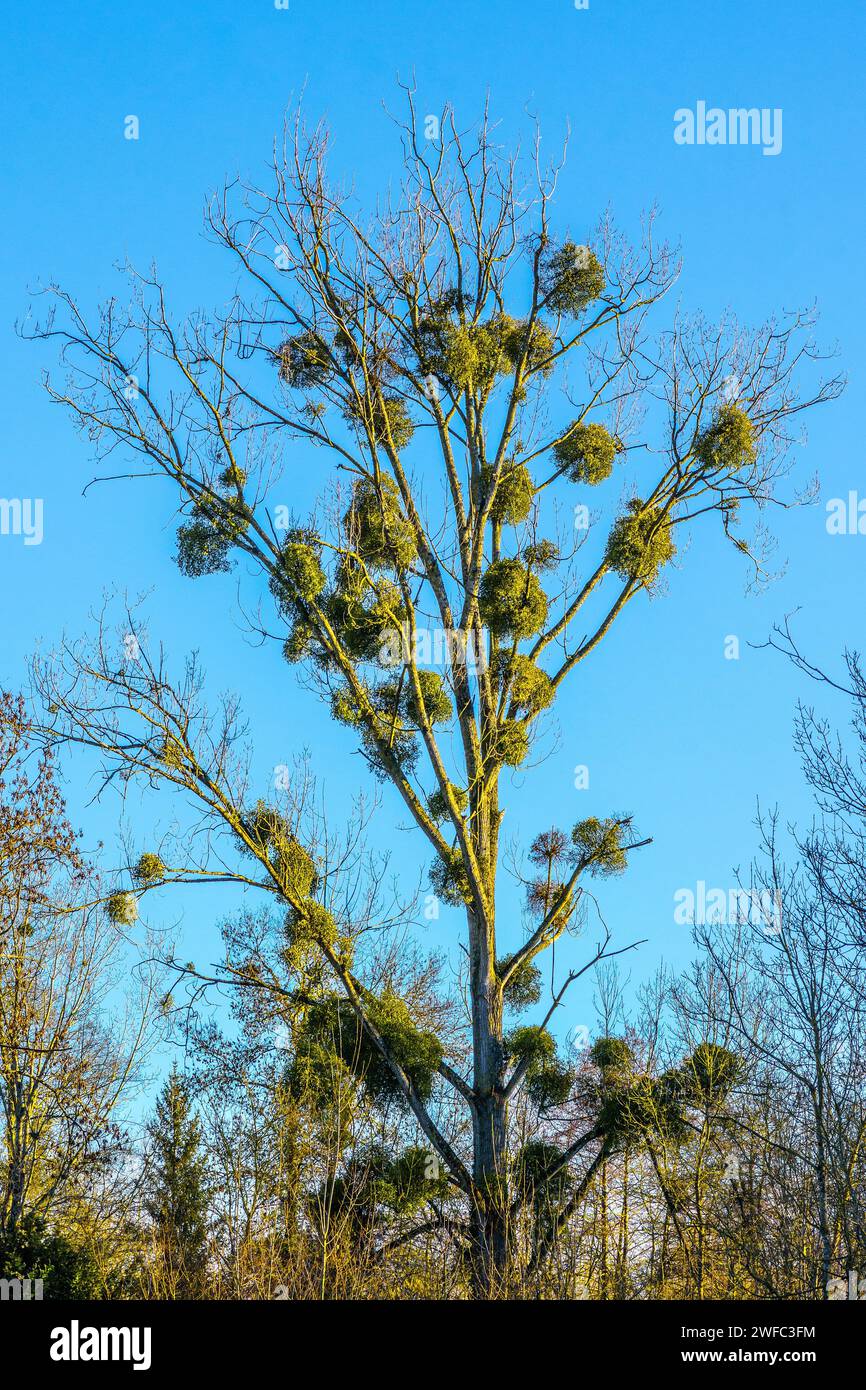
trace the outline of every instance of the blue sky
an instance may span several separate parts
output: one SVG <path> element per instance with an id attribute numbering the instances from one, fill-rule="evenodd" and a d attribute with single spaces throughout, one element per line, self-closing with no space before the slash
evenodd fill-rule
<path id="1" fill-rule="evenodd" d="M 233 581 L 189 582 L 174 567 L 170 500 L 158 485 L 103 485 L 84 496 L 89 449 L 40 389 L 40 371 L 53 364 L 47 348 L 18 342 L 11 325 L 27 311 L 28 289 L 55 278 L 91 307 L 117 287 L 111 265 L 127 257 L 144 268 L 154 258 L 178 311 L 221 302 L 232 292 L 233 271 L 202 235 L 202 202 L 228 176 L 261 172 L 286 105 L 304 88 L 307 111 L 333 125 L 335 168 L 354 173 L 360 192 L 373 194 L 397 175 L 394 132 L 381 104 L 397 105 L 396 78 L 416 75 L 419 111 L 438 111 L 447 100 L 468 124 L 479 112 L 488 88 L 506 138 L 520 129 L 525 109 L 537 114 L 552 148 L 569 123 L 573 135 L 556 213 L 562 226 L 586 233 L 607 205 L 632 235 L 643 210 L 658 203 L 663 234 L 682 245 L 685 269 L 676 294 L 715 317 L 731 304 L 746 322 L 818 301 L 821 341 L 837 345 L 850 381 L 845 398 L 813 415 L 799 475 L 820 474 L 823 502 L 775 521 L 786 575 L 758 598 L 744 596 L 745 572 L 718 538 L 704 533 L 658 600 L 636 602 L 563 698 L 560 747 L 537 771 L 517 777 L 506 828 L 527 840 L 554 817 L 566 826 L 585 815 L 630 810 L 654 841 L 620 882 L 603 887 L 601 900 L 618 942 L 649 938 L 630 970 L 641 979 L 664 958 L 681 965 L 691 954 L 687 931 L 673 922 L 673 893 L 700 880 L 726 887 L 753 853 L 756 797 L 792 818 L 811 813 L 790 741 L 794 701 L 816 695 L 778 656 L 752 649 L 787 612 L 799 607 L 798 632 L 813 659 L 833 664 L 845 646 L 862 645 L 865 538 L 826 534 L 825 501 L 864 487 L 860 416 L 866 346 L 861 290 L 864 223 L 862 69 L 866 16 L 854 3 L 735 0 L 708 8 L 687 0 L 593 0 L 584 12 L 565 0 L 414 3 L 291 0 L 286 12 L 266 0 L 125 6 L 94 1 L 75 7 L 51 0 L 7 15 L 3 81 L 5 255 L 0 266 L 0 324 L 3 332 L 4 450 L 0 496 L 44 498 L 45 536 L 39 547 L 0 535 L 3 618 L 0 681 L 18 687 L 34 643 L 81 632 L 106 586 L 151 592 L 151 620 L 177 658 L 198 647 L 214 691 L 239 688 L 256 736 L 262 776 L 308 743 L 330 799 L 341 809 L 365 779 L 347 733 L 336 731 L 276 657 L 253 654 L 235 617 L 213 618 L 233 599 Z M 674 111 L 698 103 L 783 109 L 784 149 L 773 159 L 753 147 L 683 148 L 673 141 Z M 184 936 L 201 960 L 208 956 L 217 902 L 174 896 L 151 909 L 169 921 L 184 913 Z M 84 768 L 74 768 L 67 788 L 74 818 L 92 838 L 112 839 L 116 809 L 88 809 Z M 393 845 L 398 809 L 388 801 L 378 836 Z M 569 1007 L 566 1027 L 588 1020 L 588 990 Z M 401 861 L 422 863 L 422 847 L 406 832 Z M 590 766 L 590 791 L 573 789 L 573 767 Z M 726 635 L 740 636 L 741 660 L 724 660 Z M 123 140 L 123 121 L 139 116 L 140 140 Z"/>

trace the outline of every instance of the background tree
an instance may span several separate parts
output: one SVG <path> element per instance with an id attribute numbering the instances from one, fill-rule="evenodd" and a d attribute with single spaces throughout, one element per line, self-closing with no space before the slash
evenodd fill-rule
<path id="1" fill-rule="evenodd" d="M 0 1111 L 0 1231 L 6 1251 L 34 1251 L 40 1236 L 73 1246 L 89 1240 L 96 1208 L 101 1212 L 105 1248 L 122 1219 L 115 1151 L 123 1137 L 118 1121 L 122 1103 L 129 1098 L 151 1032 L 150 975 L 145 969 L 127 994 L 117 988 L 131 961 L 125 939 L 102 909 L 99 883 L 68 820 L 49 754 L 41 752 L 22 699 L 0 696 L 0 754 L 3 770 L 0 827 Z M 45 1259 L 67 1267 L 70 1260 L 53 1245 Z M 69 1272 L 57 1276 L 68 1286 Z"/>
<path id="2" fill-rule="evenodd" d="M 536 837 L 528 856 L 537 870 L 525 934 L 499 874 L 505 774 L 528 759 L 531 742 L 562 690 L 632 601 L 658 590 L 687 527 L 716 517 L 759 581 L 765 575 L 763 534 L 739 529 L 772 504 L 787 505 L 779 490 L 799 413 L 839 392 L 839 380 L 801 390 L 795 378 L 816 356 L 802 315 L 746 333 L 728 315 L 719 326 L 680 315 L 653 340 L 648 319 L 678 272 L 649 221 L 637 252 L 605 221 L 582 243 L 551 226 L 558 169 L 541 167 L 539 139 L 527 167 L 495 146 L 488 117 L 467 134 L 445 110 L 439 143 L 419 141 L 411 93 L 402 138 L 405 174 L 399 191 L 371 218 L 326 177 L 327 133 L 295 122 L 277 153 L 268 187 L 232 185 L 209 206 L 209 228 L 240 270 L 245 287 L 224 314 L 173 325 L 157 278 L 132 274 L 133 304 L 107 303 L 93 327 L 68 293 L 52 290 L 57 307 L 36 335 L 60 340 L 70 382 L 53 392 L 106 454 L 121 446 L 147 470 L 170 481 L 182 511 L 176 559 L 194 579 L 227 570 L 239 555 L 259 573 L 273 604 L 260 628 L 313 683 L 357 741 L 374 777 L 394 788 L 431 851 L 434 890 L 464 912 L 472 1056 L 468 1076 L 452 1067 L 437 1037 L 415 1027 L 401 1000 L 373 994 L 352 972 L 341 933 L 317 896 L 318 874 L 269 806 L 230 805 L 198 764 L 176 776 L 174 744 L 139 764 L 203 793 L 259 861 L 291 910 L 295 938 L 314 943 L 329 967 L 333 993 L 326 1024 L 338 1018 L 355 1054 L 402 1097 L 463 1199 L 476 1293 L 497 1293 L 508 1281 L 512 1222 L 510 1111 L 522 1091 L 537 1114 L 568 1101 L 571 1076 L 546 1028 L 577 971 L 558 984 L 539 1024 L 505 1033 L 503 1015 L 509 993 L 528 999 L 538 957 L 581 922 L 586 879 L 623 872 L 639 841 L 627 816 L 606 812 Z M 277 481 L 296 441 L 320 446 L 333 471 L 320 506 L 304 520 L 281 515 Z M 69 687 L 56 693 L 56 730 L 128 754 Z M 436 1095 L 446 1085 L 471 1123 L 471 1146 L 456 1150 L 433 1119 Z M 589 524 L 589 501 L 616 474 L 627 494 L 605 532 Z M 425 662 L 425 638 L 438 631 L 447 652 L 440 672 Z M 117 670 L 94 660 L 86 672 L 105 688 Z M 566 1149 L 568 1163 L 592 1150 L 588 1141 Z M 578 527 L 558 524 L 557 500 Z"/>
<path id="3" fill-rule="evenodd" d="M 161 1297 L 190 1298 L 202 1295 L 205 1289 L 208 1258 L 207 1199 L 204 1157 L 201 1150 L 201 1124 L 192 1111 L 188 1084 L 174 1066 L 157 1101 L 155 1117 L 147 1127 L 151 1148 L 148 1168 L 146 1210 L 153 1224 L 155 1255 L 151 1276 Z"/>

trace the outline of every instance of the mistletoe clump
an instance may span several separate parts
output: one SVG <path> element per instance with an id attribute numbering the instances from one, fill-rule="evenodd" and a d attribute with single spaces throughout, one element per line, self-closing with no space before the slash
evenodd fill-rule
<path id="1" fill-rule="evenodd" d="M 305 529 L 295 529 L 289 532 L 279 552 L 279 558 L 270 579 L 270 588 L 279 602 L 293 612 L 297 598 L 309 603 L 316 600 L 325 589 L 326 579 L 321 563 L 321 543 L 314 533 Z"/>
<path id="2" fill-rule="evenodd" d="M 571 481 L 594 486 L 604 481 L 610 476 L 617 453 L 622 451 L 622 444 L 601 424 L 576 422 L 554 447 L 553 452 L 558 465 Z"/>
<path id="3" fill-rule="evenodd" d="M 531 509 L 535 493 L 534 485 L 528 469 L 525 465 L 514 461 L 506 460 L 501 469 L 490 510 L 490 519 L 496 524 L 517 525 L 525 520 Z M 482 486 L 486 494 L 493 484 L 494 469 L 492 465 L 486 465 L 482 470 Z"/>
<path id="4" fill-rule="evenodd" d="M 293 1040 L 293 1057 L 284 1079 L 285 1088 L 291 1098 L 308 1104 L 321 1116 L 332 1110 L 342 1116 L 352 1113 L 352 1102 L 355 1086 L 353 1074 L 334 1046 L 308 1026 L 301 1026 Z"/>
<path id="5" fill-rule="evenodd" d="M 516 558 L 508 558 L 492 562 L 483 576 L 479 588 L 479 608 L 483 622 L 495 637 L 509 636 L 517 640 L 524 639 L 538 632 L 543 626 L 547 616 L 548 600 L 536 575 Z"/>
<path id="6" fill-rule="evenodd" d="M 313 1204 L 315 1211 L 327 1210 L 332 1220 L 337 1216 L 358 1236 L 372 1225 L 380 1208 L 385 1207 L 397 1215 L 409 1216 L 428 1203 L 446 1196 L 448 1192 L 448 1177 L 432 1159 L 430 1151 L 411 1146 L 392 1159 L 384 1145 L 373 1144 L 356 1151 L 341 1176 L 336 1176 L 322 1185 Z"/>
<path id="7" fill-rule="evenodd" d="M 339 686 L 331 692 L 331 712 L 334 719 L 338 722 L 348 727 L 355 727 L 361 724 L 364 714 L 353 692 L 346 686 Z"/>
<path id="8" fill-rule="evenodd" d="M 260 855 L 264 855 L 280 877 L 288 893 L 295 899 L 308 899 L 318 886 L 319 878 L 313 859 L 298 841 L 292 832 L 288 822 L 282 814 L 260 800 L 247 817 L 245 827 L 248 837 Z"/>
<path id="9" fill-rule="evenodd" d="M 224 497 L 216 494 L 198 496 L 193 505 L 193 518 L 178 528 L 176 562 L 183 575 L 195 578 L 228 570 L 232 567 L 229 555 L 231 549 L 249 527 L 252 513 L 239 496 Z"/>
<path id="10" fill-rule="evenodd" d="M 143 886 L 149 886 L 164 879 L 166 872 L 166 868 L 159 855 L 152 853 L 143 853 L 132 871 L 134 880 Z"/>
<path id="11" fill-rule="evenodd" d="M 523 551 L 524 560 L 527 566 L 537 573 L 542 573 L 555 569 L 561 558 L 557 545 L 551 539 L 543 539 L 525 547 Z"/>
<path id="12" fill-rule="evenodd" d="M 359 399 L 352 398 L 347 404 L 346 415 L 350 421 L 363 427 L 375 445 L 390 446 L 398 453 L 410 443 L 416 427 L 411 418 L 405 401 L 400 396 L 384 396 L 378 390 Z"/>
<path id="13" fill-rule="evenodd" d="M 173 736 L 167 735 L 159 745 L 156 751 L 156 758 L 164 766 L 174 771 L 180 772 L 185 769 L 185 757 L 183 748 Z"/>
<path id="14" fill-rule="evenodd" d="M 396 764 L 403 774 L 413 771 L 419 755 L 419 750 L 415 731 L 404 727 L 400 716 L 388 711 L 375 710 L 362 727 L 362 741 L 367 759 L 376 775 L 383 778 L 388 774 L 388 762 Z"/>
<path id="15" fill-rule="evenodd" d="M 538 1003 L 541 996 L 541 974 L 539 968 L 530 960 L 522 960 L 503 986 L 503 998 L 506 1005 L 515 1012 L 519 1012 Z M 505 975 L 510 965 L 510 958 L 496 962 L 496 975 L 501 978 Z"/>
<path id="16" fill-rule="evenodd" d="M 683 1112 L 680 1077 L 674 1073 L 666 1073 L 658 1078 L 647 1075 L 633 1076 L 625 1083 L 606 1086 L 602 1094 L 597 1124 L 609 1144 L 625 1151 L 654 1136 L 662 1136 L 668 1139 L 681 1139 L 689 1133 Z"/>
<path id="17" fill-rule="evenodd" d="M 733 402 L 722 406 L 714 422 L 699 438 L 696 449 L 696 456 L 707 471 L 731 473 L 753 465 L 757 458 L 757 446 L 754 427 L 747 413 Z"/>
<path id="18" fill-rule="evenodd" d="M 534 663 L 530 657 L 519 653 L 499 652 L 495 660 L 494 667 L 495 678 L 507 694 L 513 710 L 529 715 L 536 715 L 552 703 L 555 692 L 549 676 Z"/>
<path id="19" fill-rule="evenodd" d="M 239 467 L 236 463 L 232 463 L 225 470 L 220 473 L 218 480 L 221 486 L 227 489 L 231 488 L 241 492 L 247 481 L 247 474 L 245 470 Z"/>
<path id="20" fill-rule="evenodd" d="M 746 1065 L 744 1058 L 722 1046 L 703 1041 L 681 1066 L 686 1092 L 690 1099 L 704 1106 L 711 1106 L 725 1100 L 732 1090 L 742 1079 L 745 1073 Z"/>
<path id="21" fill-rule="evenodd" d="M 311 329 L 283 342 L 276 354 L 279 368 L 279 376 L 287 385 L 303 390 L 313 389 L 326 383 L 333 374 L 333 366 L 328 348 L 322 339 Z"/>
<path id="22" fill-rule="evenodd" d="M 311 898 L 290 909 L 285 922 L 286 932 L 291 948 L 297 949 L 306 945 L 314 945 L 323 949 L 334 950 L 339 946 L 345 947 L 347 943 L 341 939 L 338 924 L 332 913 L 315 899 Z"/>
<path id="23" fill-rule="evenodd" d="M 468 391 L 484 396 L 490 392 L 498 376 L 505 374 L 511 365 L 507 349 L 508 339 L 516 321 L 504 313 L 497 313 L 484 322 L 466 321 L 469 300 L 457 290 L 450 290 L 434 302 L 419 323 L 419 363 L 423 373 L 437 377 L 454 395 Z"/>
<path id="24" fill-rule="evenodd" d="M 555 345 L 555 339 L 551 330 L 543 323 L 538 320 L 533 321 L 530 326 L 529 321 L 508 320 L 504 337 L 504 350 L 512 370 L 517 370 L 525 354 L 525 369 L 534 372 L 541 372 L 541 376 L 549 376 L 553 368 L 552 356 Z"/>
<path id="25" fill-rule="evenodd" d="M 436 1073 L 443 1060 L 444 1052 L 438 1037 L 431 1031 L 418 1028 L 406 1003 L 390 989 L 386 989 L 369 1010 L 371 1021 L 385 1041 L 391 1054 L 408 1077 L 420 1098 L 426 1103 L 430 1098 Z M 373 1098 L 395 1097 L 399 1092 L 390 1069 L 376 1050 L 366 1068 L 364 1078 L 365 1087 Z"/>
<path id="26" fill-rule="evenodd" d="M 331 693 L 331 708 L 334 719 L 350 727 L 359 728 L 365 755 L 377 776 L 387 775 L 389 760 L 405 772 L 413 768 L 419 753 L 414 729 L 406 729 L 395 695 L 393 684 L 389 682 L 377 688 L 368 689 L 366 705 L 362 706 L 354 692 L 346 686 L 340 686 Z"/>
<path id="27" fill-rule="evenodd" d="M 429 369 L 456 392 L 474 391 L 484 395 L 490 390 L 497 377 L 508 370 L 509 362 L 505 347 L 505 340 L 511 320 L 505 315 L 496 315 L 485 323 L 456 322 L 447 316 L 433 314 L 425 321 L 426 351 L 425 362 Z"/>
<path id="28" fill-rule="evenodd" d="M 543 258 L 541 270 L 541 287 L 545 307 L 556 313 L 576 317 L 601 295 L 605 285 L 604 269 L 594 252 L 588 247 L 567 241 L 561 247 L 548 249 Z"/>
<path id="29" fill-rule="evenodd" d="M 424 712 L 431 726 L 451 720 L 453 708 L 444 678 L 436 672 L 422 669 L 416 672 Z M 394 706 L 408 719 L 419 725 L 422 723 L 422 712 L 416 693 L 414 685 L 408 674 L 400 681 L 382 683 L 379 688 L 384 698 L 386 695 L 394 702 Z"/>
<path id="30" fill-rule="evenodd" d="M 138 918 L 138 904 L 135 895 L 128 891 L 116 891 L 109 896 L 107 904 L 107 911 L 109 919 L 118 926 L 133 926 Z"/>
<path id="31" fill-rule="evenodd" d="M 356 482 L 351 505 L 344 518 L 344 525 L 349 542 L 359 558 L 373 567 L 394 570 L 406 570 L 418 555 L 414 530 L 403 510 L 400 496 L 396 483 L 389 477 L 382 475 L 378 479 L 366 478 Z"/>
<path id="32" fill-rule="evenodd" d="M 387 1160 L 380 1170 L 377 1183 L 377 1193 L 382 1203 L 399 1215 L 411 1215 L 427 1203 L 441 1198 L 447 1195 L 449 1188 L 447 1175 L 438 1163 L 431 1163 L 432 1155 L 430 1151 L 416 1146 L 407 1148 L 393 1160 Z"/>
<path id="33" fill-rule="evenodd" d="M 546 876 L 529 882 L 526 888 L 527 906 L 531 912 L 539 918 L 544 918 L 553 913 L 548 929 L 555 934 L 570 917 L 575 905 L 573 893 L 565 882 Z"/>
<path id="34" fill-rule="evenodd" d="M 573 1185 L 573 1178 L 565 1161 L 565 1151 L 558 1145 L 539 1140 L 526 1143 L 519 1151 L 514 1161 L 514 1177 L 517 1190 L 526 1196 L 536 1207 L 557 1205 L 565 1199 Z"/>
<path id="35" fill-rule="evenodd" d="M 518 767 L 525 759 L 529 750 L 529 733 L 524 723 L 516 719 L 505 719 L 496 726 L 491 740 L 490 755 L 492 761 L 501 766 Z"/>
<path id="36" fill-rule="evenodd" d="M 442 790 L 438 789 L 427 798 L 427 808 L 433 822 L 440 823 L 446 820 L 449 815 L 449 811 L 445 796 Z M 449 782 L 449 789 L 458 809 L 462 814 L 468 806 L 468 791 L 454 784 Z"/>
<path id="37" fill-rule="evenodd" d="M 231 564 L 229 553 L 231 546 L 230 540 L 207 521 L 195 520 L 184 524 L 178 529 L 176 562 L 183 575 L 193 578 L 230 570 Z"/>
<path id="38" fill-rule="evenodd" d="M 527 1095 L 539 1109 L 547 1109 L 562 1105 L 568 1100 L 574 1081 L 573 1072 L 558 1059 L 554 1037 L 545 1029 L 538 1026 L 523 1026 L 512 1031 L 505 1039 L 505 1046 L 510 1057 L 518 1064 L 526 1063 L 524 1087 Z"/>
<path id="39" fill-rule="evenodd" d="M 621 873 L 627 868 L 627 856 L 622 840 L 626 825 L 611 818 L 600 819 L 591 817 L 575 825 L 572 831 L 572 842 L 579 862 L 592 875 L 607 876 Z"/>
<path id="40" fill-rule="evenodd" d="M 335 586 L 323 604 L 325 615 L 346 652 L 357 660 L 375 660 L 381 651 L 386 636 L 398 630 L 405 617 L 405 609 L 399 589 L 388 579 L 370 580 L 362 564 L 346 556 L 338 568 Z"/>
<path id="41" fill-rule="evenodd" d="M 472 893 L 461 851 L 455 846 L 440 852 L 430 869 L 430 882 L 435 894 L 450 906 L 457 906 L 473 903 Z"/>
<path id="42" fill-rule="evenodd" d="M 282 650 L 285 660 L 291 664 L 295 664 L 309 657 L 314 652 L 317 634 L 311 623 L 298 614 L 292 621 L 289 633 L 283 644 Z"/>
<path id="43" fill-rule="evenodd" d="M 638 581 L 648 586 L 656 579 L 661 568 L 670 562 L 676 552 L 670 533 L 670 526 L 661 508 L 646 505 L 639 499 L 633 499 L 628 505 L 628 513 L 616 520 L 608 540 L 606 552 L 607 564 L 623 578 Z"/>
<path id="44" fill-rule="evenodd" d="M 605 1082 L 612 1085 L 621 1083 L 633 1073 L 635 1062 L 634 1055 L 630 1046 L 625 1040 L 614 1037 L 602 1037 L 594 1043 L 590 1053 L 591 1060 L 599 1069 Z"/>
<path id="45" fill-rule="evenodd" d="M 370 1099 L 378 1103 L 402 1099 L 399 1083 L 349 1000 L 329 996 L 315 1002 L 308 1011 L 304 1026 L 309 1038 L 335 1050 L 359 1082 Z M 444 1055 L 442 1046 L 435 1034 L 417 1026 L 405 1001 L 387 987 L 379 997 L 365 991 L 362 1001 L 365 1015 L 384 1042 L 391 1056 L 409 1080 L 421 1100 L 429 1102 L 435 1077 Z"/>

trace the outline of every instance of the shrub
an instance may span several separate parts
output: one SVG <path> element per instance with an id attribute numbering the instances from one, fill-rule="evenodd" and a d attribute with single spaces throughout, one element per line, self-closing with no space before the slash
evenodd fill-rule
<path id="1" fill-rule="evenodd" d="M 0 1279 L 39 1279 L 43 1281 L 43 1299 L 48 1300 L 90 1300 L 99 1298 L 102 1286 L 98 1268 L 87 1250 L 74 1244 L 62 1235 L 50 1232 L 44 1219 L 32 1213 L 27 1213 L 13 1230 L 0 1231 Z"/>

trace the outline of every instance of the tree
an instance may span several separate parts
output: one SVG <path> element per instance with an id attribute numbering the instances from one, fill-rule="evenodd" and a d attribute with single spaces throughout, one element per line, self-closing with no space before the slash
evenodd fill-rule
<path id="1" fill-rule="evenodd" d="M 120 1138 L 117 1115 L 132 1083 L 149 1035 L 151 982 L 147 970 L 139 975 L 139 989 L 126 999 L 134 1005 L 124 1018 L 118 984 L 130 961 L 125 940 L 102 908 L 99 883 L 70 825 L 50 754 L 42 750 L 22 699 L 0 694 L 0 1068 L 0 1235 L 16 1250 L 18 1229 L 27 1222 L 24 1246 L 30 1250 L 39 1231 L 49 1230 L 47 1239 L 76 1234 L 98 1189 L 107 1206 L 113 1178 L 113 1152 Z"/>
<path id="2" fill-rule="evenodd" d="M 155 1286 L 164 1297 L 189 1298 L 202 1294 L 208 1259 L 207 1232 L 207 1195 L 203 1156 L 200 1151 L 201 1125 L 193 1113 L 187 1084 L 175 1065 L 157 1101 L 155 1116 L 147 1128 L 152 1148 L 147 1183 L 146 1209 L 153 1223 L 156 1255 L 152 1276 Z"/>
<path id="3" fill-rule="evenodd" d="M 787 622 L 772 635 L 769 645 L 785 652 L 799 669 L 850 697 L 853 751 L 825 718 L 801 701 L 795 719 L 795 739 L 806 780 L 815 795 L 816 815 L 807 830 L 790 827 L 787 848 L 777 810 L 760 818 L 763 854 L 745 888 L 745 902 L 763 904 L 762 912 L 749 911 L 725 929 L 706 925 L 697 933 L 715 975 L 722 983 L 732 1031 L 752 1057 L 771 1100 L 772 1125 L 761 1160 L 769 1193 L 779 1193 L 779 1226 L 797 1229 L 800 1249 L 807 1252 L 796 1273 L 799 1294 L 824 1298 L 833 1277 L 847 1278 L 848 1271 L 861 1265 L 864 1257 L 864 1187 L 863 1148 L 866 1129 L 863 1022 L 866 993 L 862 951 L 866 938 L 863 891 L 866 855 L 866 683 L 857 654 L 846 653 L 847 683 L 832 681 L 802 656 Z M 748 1255 L 763 1281 L 775 1294 L 791 1292 L 791 1270 L 776 1271 L 781 1230 L 767 1246 L 755 1241 Z M 789 1199 L 797 1205 L 794 1212 L 784 1210 Z"/>
<path id="4" fill-rule="evenodd" d="M 547 1027 L 580 969 L 557 983 L 539 1024 L 505 1032 L 507 1000 L 538 1003 L 538 957 L 585 922 L 587 880 L 624 872 L 639 839 L 628 816 L 604 810 L 572 826 L 542 828 L 528 848 L 527 929 L 521 938 L 514 898 L 504 897 L 499 850 L 508 771 L 521 766 L 561 692 L 634 601 L 658 591 L 686 528 L 716 518 L 759 582 L 766 576 L 764 533 L 739 530 L 742 520 L 787 501 L 779 491 L 800 412 L 839 393 L 839 378 L 803 391 L 796 376 L 816 360 L 805 315 L 745 333 L 729 315 L 718 326 L 681 316 L 653 341 L 648 321 L 679 271 L 649 222 L 637 251 L 606 220 L 581 244 L 552 226 L 558 168 L 542 169 L 538 137 L 529 169 L 494 146 L 488 115 L 467 135 L 446 109 L 440 142 L 420 143 L 409 91 L 401 192 L 370 219 L 326 176 L 327 131 L 294 122 L 275 157 L 270 188 L 231 186 L 209 206 L 209 227 L 247 285 L 224 314 L 174 326 L 156 275 L 132 275 L 132 305 L 107 304 L 94 327 L 67 292 L 51 290 L 58 310 L 35 333 L 60 342 L 70 384 L 52 393 L 106 453 L 121 447 L 150 473 L 168 479 L 180 501 L 177 564 L 192 579 L 228 570 L 239 556 L 258 573 L 272 609 L 259 628 L 318 689 L 361 749 L 373 777 L 394 790 L 432 852 L 431 882 L 439 899 L 464 914 L 472 1062 L 465 1076 L 392 996 L 375 996 L 351 966 L 351 932 L 323 908 L 320 891 L 328 882 L 274 806 L 239 802 L 221 779 L 226 744 L 215 734 L 204 762 L 191 746 L 198 713 L 164 688 L 161 657 L 120 671 L 102 632 L 94 655 L 66 653 L 66 672 L 41 678 L 56 711 L 53 733 L 86 741 L 132 770 L 186 787 L 233 831 L 290 911 L 292 940 L 312 943 L 328 968 L 335 1017 L 371 1076 L 403 1099 L 460 1198 L 475 1293 L 493 1295 L 508 1285 L 512 1231 L 527 1206 L 511 1196 L 510 1112 L 521 1094 L 537 1117 L 569 1102 L 573 1078 Z M 331 486 L 313 516 L 298 521 L 278 501 L 282 444 L 317 445 L 333 467 Z M 589 523 L 589 503 L 615 475 L 631 481 L 606 533 Z M 472 1138 L 452 1145 L 434 1118 L 443 1085 L 465 1112 Z M 150 724 L 149 737 L 117 725 L 117 693 Z M 601 1142 L 595 1125 L 565 1151 L 565 1166 Z M 577 522 L 570 533 L 557 523 L 556 499 Z M 585 968 L 612 953 L 605 934 Z M 438 671 L 428 657 L 438 637 L 444 654 Z"/>

